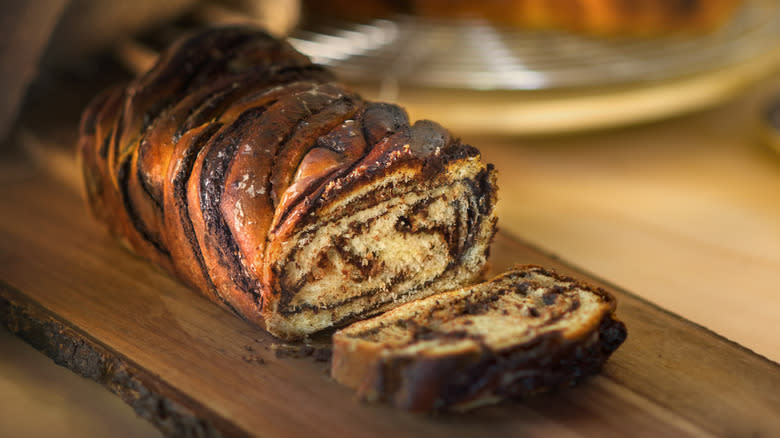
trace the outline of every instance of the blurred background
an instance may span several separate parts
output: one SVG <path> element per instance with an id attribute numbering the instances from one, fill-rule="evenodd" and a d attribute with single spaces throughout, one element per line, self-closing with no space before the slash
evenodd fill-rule
<path id="1" fill-rule="evenodd" d="M 11 1 L 0 5 L 0 87 L 0 174 L 7 182 L 20 172 L 20 161 L 44 171 L 76 191 L 81 186 L 73 158 L 75 128 L 81 110 L 101 87 L 140 74 L 151 66 L 160 50 L 180 35 L 204 25 L 246 23 L 261 26 L 334 71 L 367 98 L 401 103 L 413 118 L 432 118 L 481 151 L 500 171 L 500 229 L 778 362 L 780 358 L 780 200 L 780 162 L 778 155 L 780 109 L 780 2 L 769 0 L 412 0 L 401 1 L 189 0 L 106 2 L 95 0 Z M 0 435 L 11 435 L 146 436 L 159 434 L 108 391 L 59 367 L 3 330 L 0 335 Z"/>
<path id="2" fill-rule="evenodd" d="M 65 72 L 82 74 L 94 81 L 97 54 L 109 54 L 130 73 L 140 73 L 149 67 L 157 53 L 177 37 L 199 26 L 240 23 L 258 25 L 278 36 L 287 36 L 293 47 L 330 67 L 369 98 L 402 102 L 414 116 L 432 117 L 465 133 L 531 135 L 600 129 L 667 118 L 716 105 L 777 70 L 780 34 L 780 6 L 773 0 L 492 0 L 475 3 L 463 0 L 350 1 L 252 0 L 171 0 L 162 4 L 149 0 L 114 5 L 91 0 L 50 0 L 34 2 L 4 2 L 3 29 L 8 35 L 2 47 L 5 98 L 0 109 L 0 134 L 5 134 L 18 114 L 26 92 L 35 79 Z"/>

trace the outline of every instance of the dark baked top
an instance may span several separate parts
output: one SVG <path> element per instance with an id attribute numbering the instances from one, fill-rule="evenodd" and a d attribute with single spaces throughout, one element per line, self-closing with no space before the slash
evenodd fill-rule
<path id="1" fill-rule="evenodd" d="M 334 231 L 329 246 L 338 246 L 342 253 L 330 256 L 321 243 L 309 259 L 292 261 L 294 247 L 305 248 L 317 228 L 377 205 L 408 192 L 417 192 L 420 199 L 447 195 L 471 211 L 467 217 L 455 212 L 460 206 L 448 207 L 447 220 L 435 231 L 442 236 L 435 248 L 449 247 L 453 266 L 473 265 L 450 282 L 467 282 L 482 267 L 495 220 L 492 211 L 495 200 L 494 171 L 480 161 L 479 151 L 454 139 L 446 129 L 431 121 L 410 122 L 405 111 L 393 104 L 367 102 L 336 81 L 333 76 L 285 43 L 258 30 L 245 27 L 210 28 L 181 39 L 162 53 L 154 68 L 127 84 L 111 88 L 95 99 L 82 116 L 79 150 L 88 201 L 92 212 L 132 249 L 169 270 L 216 302 L 267 329 L 270 315 L 284 317 L 305 311 L 312 315 L 287 324 L 286 328 L 274 325 L 279 336 L 297 336 L 390 304 L 390 294 L 400 294 L 401 280 L 384 279 L 374 287 L 353 286 L 363 264 L 346 261 L 377 258 L 377 266 L 392 259 L 390 251 L 372 254 L 365 248 L 348 252 L 337 241 L 351 242 L 354 232 Z M 296 305 L 295 297 L 303 286 L 313 284 L 317 264 L 327 267 L 333 297 L 309 294 Z M 337 313 L 336 307 L 359 295 L 377 295 L 376 299 Z M 409 207 L 395 204 L 395 216 L 403 216 Z M 420 277 L 408 289 L 417 291 L 426 280 Z M 475 258 L 468 252 L 475 244 L 483 254 Z M 318 310 L 332 313 L 328 320 L 314 314 Z M 399 272 L 413 264 L 411 259 L 396 267 Z M 432 252 L 420 243 L 418 251 Z M 369 221 L 366 215 L 352 222 Z"/>

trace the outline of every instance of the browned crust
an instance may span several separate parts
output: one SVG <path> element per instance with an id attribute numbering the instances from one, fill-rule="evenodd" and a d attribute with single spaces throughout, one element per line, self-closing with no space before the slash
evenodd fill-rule
<path id="1" fill-rule="evenodd" d="M 428 120 L 411 124 L 404 110 L 395 105 L 367 102 L 338 83 L 323 68 L 316 66 L 286 43 L 247 27 L 211 28 L 180 40 L 162 54 L 151 71 L 98 97 L 83 113 L 78 151 L 88 200 L 93 214 L 135 252 L 170 271 L 216 303 L 286 339 L 300 335 L 279 331 L 269 321 L 278 314 L 278 300 L 295 292 L 284 288 L 274 265 L 279 263 L 280 246 L 305 225 L 324 219 L 316 213 L 402 168 L 414 171 L 413 184 L 448 183 L 441 170 L 479 158 L 479 151 L 452 138 L 444 128 Z M 493 167 L 482 165 L 489 176 L 474 182 L 475 218 L 493 217 L 495 189 Z M 483 224 L 494 233 L 494 221 Z"/>
<path id="2" fill-rule="evenodd" d="M 457 353 L 434 355 L 428 354 L 412 357 L 395 354 L 393 348 L 377 342 L 362 342 L 361 338 L 380 327 L 369 321 L 354 325 L 334 334 L 331 376 L 339 382 L 356 389 L 361 397 L 369 400 L 386 402 L 407 410 L 423 412 L 466 409 L 487 403 L 549 391 L 561 386 L 570 385 L 588 376 L 598 373 L 604 363 L 626 338 L 625 325 L 614 317 L 615 299 L 608 292 L 538 266 L 527 265 L 513 269 L 494 278 L 491 282 L 497 282 L 507 276 L 524 277 L 524 273 L 531 271 L 548 276 L 599 296 L 609 306 L 594 325 L 567 337 L 555 331 L 499 351 L 481 342 L 481 349 Z M 504 382 L 506 376 L 520 373 L 521 377 Z M 399 308 L 394 311 L 400 315 L 404 308 Z"/>

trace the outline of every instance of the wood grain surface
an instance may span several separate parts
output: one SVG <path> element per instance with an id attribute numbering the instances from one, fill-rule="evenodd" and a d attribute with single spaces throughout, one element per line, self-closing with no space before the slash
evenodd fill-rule
<path id="1" fill-rule="evenodd" d="M 500 227 L 630 291 L 710 329 L 774 361 L 780 362 L 780 177 L 780 156 L 760 141 L 756 128 L 764 107 L 773 96 L 780 96 L 780 74 L 755 86 L 727 105 L 678 119 L 602 132 L 581 133 L 575 136 L 536 138 L 464 138 L 479 146 L 487 160 L 497 163 L 500 187 L 498 211 Z"/>
<path id="2" fill-rule="evenodd" d="M 33 170 L 20 169 L 14 177 L 4 177 L 0 195 L 0 303 L 0 313 L 6 326 L 60 363 L 105 385 L 165 432 L 187 435 L 328 436 L 482 436 L 486 433 L 535 436 L 553 433 L 566 436 L 643 435 L 685 435 L 770 436 L 780 434 L 780 368 L 775 364 L 696 325 L 572 268 L 502 232 L 494 245 L 492 258 L 495 271 L 514 263 L 538 263 L 606 287 L 618 296 L 618 315 L 627 325 L 630 337 L 607 364 L 602 374 L 580 385 L 556 393 L 481 409 L 466 415 L 414 416 L 382 406 L 362 404 L 346 389 L 327 378 L 326 365 L 311 358 L 276 357 L 280 342 L 215 306 L 153 266 L 123 250 L 87 214 L 79 197 L 64 186 Z"/>

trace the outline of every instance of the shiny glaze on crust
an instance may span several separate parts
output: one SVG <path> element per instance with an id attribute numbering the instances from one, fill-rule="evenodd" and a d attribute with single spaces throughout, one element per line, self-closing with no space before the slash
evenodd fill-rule
<path id="1" fill-rule="evenodd" d="M 214 301 L 259 326 L 266 326 L 267 316 L 281 311 L 279 304 L 295 293 L 273 267 L 279 260 L 282 245 L 299 230 L 323 219 L 315 215 L 344 196 L 400 170 L 413 170 L 418 181 L 434 179 L 445 167 L 480 158 L 477 150 L 452 138 L 444 128 L 428 120 L 411 124 L 404 110 L 392 104 L 368 102 L 335 81 L 331 74 L 283 42 L 245 26 L 208 29 L 178 41 L 162 54 L 152 70 L 121 87 L 115 87 L 98 96 L 83 114 L 78 151 L 84 177 L 87 200 L 93 214 L 131 249 L 170 271 Z M 473 243 L 476 225 L 492 212 L 495 201 L 494 169 L 487 165 L 478 181 L 463 181 L 471 187 L 468 233 L 448 239 L 454 259 Z"/>

